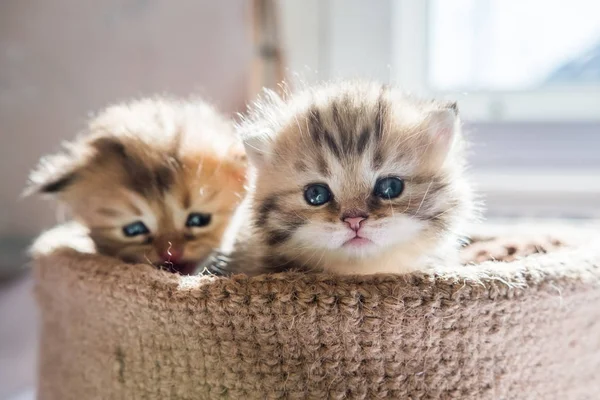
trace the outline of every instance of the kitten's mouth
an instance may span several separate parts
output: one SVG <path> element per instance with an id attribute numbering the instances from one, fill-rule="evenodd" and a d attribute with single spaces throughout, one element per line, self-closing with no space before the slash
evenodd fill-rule
<path id="1" fill-rule="evenodd" d="M 192 275 L 195 271 L 199 263 L 193 262 L 188 262 L 186 263 L 163 263 L 162 268 L 168 271 L 173 273 L 177 273 L 183 275 Z"/>
<path id="2" fill-rule="evenodd" d="M 373 242 L 367 238 L 361 237 L 357 235 L 344 243 L 343 243 L 342 247 L 363 247 L 372 244 Z"/>

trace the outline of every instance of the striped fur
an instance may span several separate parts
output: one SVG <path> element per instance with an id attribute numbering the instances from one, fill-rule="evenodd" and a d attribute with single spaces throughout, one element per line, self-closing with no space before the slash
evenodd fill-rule
<path id="1" fill-rule="evenodd" d="M 250 273 L 281 269 L 280 264 L 295 268 L 320 269 L 345 273 L 399 272 L 421 268 L 442 250 L 450 257 L 454 254 L 461 223 L 470 218 L 473 202 L 470 188 L 464 177 L 464 148 L 456 105 L 433 101 L 423 101 L 406 96 L 396 88 L 368 82 L 338 82 L 307 89 L 282 99 L 269 91 L 253 106 L 239 127 L 256 174 L 252 192 L 252 235 L 241 249 L 252 249 L 255 260 L 279 260 L 279 265 L 257 265 L 246 268 Z M 373 194 L 376 180 L 391 176 L 403 179 L 406 189 L 397 199 L 381 199 Z M 367 216 L 362 231 L 371 244 L 358 248 L 343 246 L 354 234 L 341 219 L 348 215 Z M 326 184 L 334 195 L 331 201 L 317 208 L 306 203 L 302 195 L 308 184 Z"/>
<path id="2" fill-rule="evenodd" d="M 225 231 L 244 191 L 246 161 L 242 146 L 236 139 L 231 123 L 210 106 L 202 101 L 182 101 L 163 98 L 141 100 L 109 107 L 91 120 L 85 133 L 66 145 L 66 151 L 44 158 L 31 176 L 29 191 L 53 195 L 70 210 L 74 218 L 82 222 L 89 230 L 99 252 L 131 262 L 161 264 L 163 254 L 176 251 L 182 255 L 181 263 L 193 265 L 201 260 L 221 244 Z M 186 220 L 191 212 L 211 215 L 210 225 L 202 227 L 186 227 Z M 125 237 L 123 226 L 140 220 L 149 229 L 149 233 L 133 237 Z"/>

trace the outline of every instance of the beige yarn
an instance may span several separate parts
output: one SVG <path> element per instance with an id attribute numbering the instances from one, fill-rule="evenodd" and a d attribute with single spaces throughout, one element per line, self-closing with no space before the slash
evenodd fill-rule
<path id="1" fill-rule="evenodd" d="M 126 265 L 107 257 L 64 249 L 36 253 L 37 296 L 43 321 L 38 395 L 40 399 L 297 399 L 312 398 L 353 399 L 600 399 L 600 247 L 590 244 L 527 257 L 510 263 L 492 262 L 449 269 L 436 275 L 414 274 L 403 276 L 340 277 L 291 273 L 254 277 L 181 277 L 141 265 Z"/>

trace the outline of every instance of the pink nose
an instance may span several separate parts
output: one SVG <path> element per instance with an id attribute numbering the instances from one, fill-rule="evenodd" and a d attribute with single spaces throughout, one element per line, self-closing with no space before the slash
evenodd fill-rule
<path id="1" fill-rule="evenodd" d="M 365 220 L 367 218 L 361 217 L 347 217 L 349 218 L 344 218 L 344 222 L 348 224 L 348 225 L 352 230 L 357 231 L 359 230 L 361 226 L 361 222 Z"/>
<path id="2" fill-rule="evenodd" d="M 160 255 L 161 259 L 166 262 L 177 263 L 183 258 L 183 249 L 176 248 L 172 247 L 172 248 L 164 250 Z"/>

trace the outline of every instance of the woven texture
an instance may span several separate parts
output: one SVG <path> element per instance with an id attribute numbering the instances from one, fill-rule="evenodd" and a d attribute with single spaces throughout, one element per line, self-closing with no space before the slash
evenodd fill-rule
<path id="1" fill-rule="evenodd" d="M 110 258 L 62 248 L 36 256 L 37 293 L 41 311 L 42 333 L 39 387 L 39 399 L 268 399 L 272 398 L 393 399 L 597 399 L 600 392 L 600 251 L 594 243 L 568 248 L 551 239 L 530 246 L 526 239 L 485 239 L 465 249 L 467 259 L 503 258 L 544 251 L 510 263 L 492 262 L 442 269 L 436 274 L 385 275 L 366 277 L 340 277 L 291 273 L 254 277 L 181 277 L 141 265 L 124 265 Z"/>

